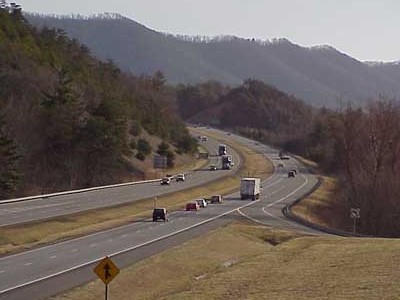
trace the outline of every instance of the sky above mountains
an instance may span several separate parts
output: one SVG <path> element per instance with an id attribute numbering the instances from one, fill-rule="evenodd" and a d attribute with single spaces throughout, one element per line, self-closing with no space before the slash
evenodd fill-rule
<path id="1" fill-rule="evenodd" d="M 140 23 L 154 30 L 176 34 L 213 36 L 218 35 L 233 35 L 241 37 L 268 40 L 272 38 L 286 38 L 295 43 L 305 46 L 311 46 L 325 44 L 330 45 L 342 52 L 362 61 L 395 61 L 400 60 L 400 42 L 397 37 L 400 20 L 398 16 L 400 11 L 400 1 L 394 0 L 260 0 L 245 1 L 241 0 L 204 0 L 200 1 L 184 0 L 116 0 L 111 1 L 99 0 L 70 0 L 66 1 L 42 0 L 21 0 L 16 2 L 22 6 L 24 11 L 31 12 L 65 14 L 82 14 L 87 15 L 104 12 L 112 12 L 119 13 Z"/>

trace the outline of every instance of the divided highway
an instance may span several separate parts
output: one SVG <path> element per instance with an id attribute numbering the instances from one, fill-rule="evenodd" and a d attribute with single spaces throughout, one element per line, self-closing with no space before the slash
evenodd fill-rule
<path id="1" fill-rule="evenodd" d="M 293 159 L 287 160 L 284 167 L 278 167 L 278 158 L 277 151 L 269 147 L 232 134 L 231 138 L 261 152 L 275 164 L 275 170 L 273 175 L 262 183 L 262 191 L 260 200 L 254 201 L 240 200 L 238 192 L 227 196 L 223 204 L 213 204 L 202 210 L 195 212 L 177 211 L 170 214 L 170 221 L 154 223 L 149 221 L 136 222 L 128 225 L 56 244 L 0 258 L 0 299 L 40 299 L 95 278 L 91 270 L 95 262 L 107 255 L 112 256 L 119 266 L 124 266 L 146 256 L 184 241 L 195 235 L 229 222 L 233 219 L 242 216 L 266 225 L 300 229 L 312 233 L 312 231 L 284 218 L 281 212 L 282 207 L 307 193 L 317 182 L 317 178 L 308 172 L 300 163 Z M 225 171 L 193 172 L 190 181 L 205 179 Z M 288 178 L 287 171 L 293 168 L 297 168 L 299 172 L 295 178 Z M 153 183 L 146 187 L 156 188 L 157 183 Z M 179 186 L 174 184 L 171 188 Z"/>
<path id="2" fill-rule="evenodd" d="M 231 173 L 235 172 L 240 165 L 240 155 L 232 149 L 228 148 L 229 153 L 232 154 L 235 164 L 234 168 L 230 170 L 219 170 L 211 172 L 206 169 L 202 170 L 191 170 L 186 175 L 186 181 L 176 183 L 173 180 L 170 186 L 166 185 L 161 186 L 159 180 L 153 180 L 126 185 L 79 192 L 61 195 L 47 196 L 43 198 L 38 198 L 26 201 L 0 201 L 0 226 L 4 226 L 50 218 L 84 211 L 94 209 L 118 205 L 119 204 L 130 203 L 141 199 L 150 198 L 204 184 Z M 219 165 L 218 157 L 214 156 L 218 151 L 218 141 L 210 139 L 206 142 L 201 143 L 212 155 L 209 162 Z"/>

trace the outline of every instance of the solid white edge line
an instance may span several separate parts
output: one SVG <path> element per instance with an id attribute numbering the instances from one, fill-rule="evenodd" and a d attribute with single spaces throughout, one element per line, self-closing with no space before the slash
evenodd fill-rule
<path id="1" fill-rule="evenodd" d="M 254 204 L 261 200 L 255 200 L 240 207 L 236 208 L 214 217 L 195 224 L 190 226 L 171 233 L 151 240 L 144 243 L 115 252 L 108 255 L 110 257 L 116 256 L 139 248 L 147 245 L 167 238 L 172 236 L 199 226 L 204 224 L 215 220 L 238 210 Z M 64 274 L 91 264 L 101 260 L 105 257 L 103 256 L 87 262 L 53 274 L 33 280 L 4 290 L 1 290 L 0 293 L 1 294 L 33 284 L 51 278 Z"/>

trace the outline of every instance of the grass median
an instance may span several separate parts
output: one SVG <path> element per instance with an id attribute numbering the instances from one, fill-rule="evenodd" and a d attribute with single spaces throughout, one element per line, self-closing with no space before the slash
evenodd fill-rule
<path id="1" fill-rule="evenodd" d="M 130 223 L 135 220 L 150 217 L 154 204 L 154 198 L 149 199 L 144 199 L 130 204 L 120 205 L 115 207 L 93 210 L 40 221 L 8 226 L 0 228 L 0 254 L 5 254 L 24 250 L 38 246 L 84 235 Z M 171 210 L 181 209 L 188 200 L 215 194 L 228 194 L 239 187 L 239 180 L 241 176 L 245 176 L 250 175 L 265 178 L 272 172 L 272 165 L 267 161 L 263 155 L 238 143 L 227 139 L 224 135 L 212 134 L 212 137 L 220 140 L 236 150 L 241 156 L 243 161 L 241 169 L 237 174 L 226 176 L 211 183 L 201 186 L 158 197 L 156 201 Z M 199 164 L 204 164 L 204 161 L 200 161 Z"/>

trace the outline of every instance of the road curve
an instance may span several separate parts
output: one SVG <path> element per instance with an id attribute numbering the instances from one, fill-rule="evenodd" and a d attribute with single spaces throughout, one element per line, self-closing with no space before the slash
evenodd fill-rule
<path id="1" fill-rule="evenodd" d="M 269 147 L 238 136 L 232 135 L 234 139 L 265 154 L 275 165 L 275 171 L 271 177 L 262 182 L 263 189 L 260 200 L 254 201 L 241 200 L 237 192 L 227 196 L 224 204 L 215 204 L 197 212 L 176 211 L 171 214 L 169 222 L 155 223 L 148 221 L 136 222 L 120 227 L 79 238 L 13 255 L 0 258 L 0 299 L 28 299 L 40 299 L 95 278 L 92 272 L 88 272 L 95 262 L 107 255 L 123 266 L 136 260 L 131 257 L 142 257 L 162 250 L 170 244 L 179 243 L 189 238 L 196 233 L 200 234 L 212 227 L 221 225 L 241 216 L 266 225 L 290 228 L 296 228 L 309 233 L 314 233 L 306 228 L 284 218 L 281 212 L 282 207 L 307 193 L 317 183 L 317 178 L 298 162 L 293 159 L 285 162 L 286 166 L 282 168 L 278 167 L 278 160 L 277 151 Z M 292 168 L 297 168 L 299 172 L 295 178 L 288 178 L 287 171 Z M 58 286 L 53 283 L 58 280 Z"/>

